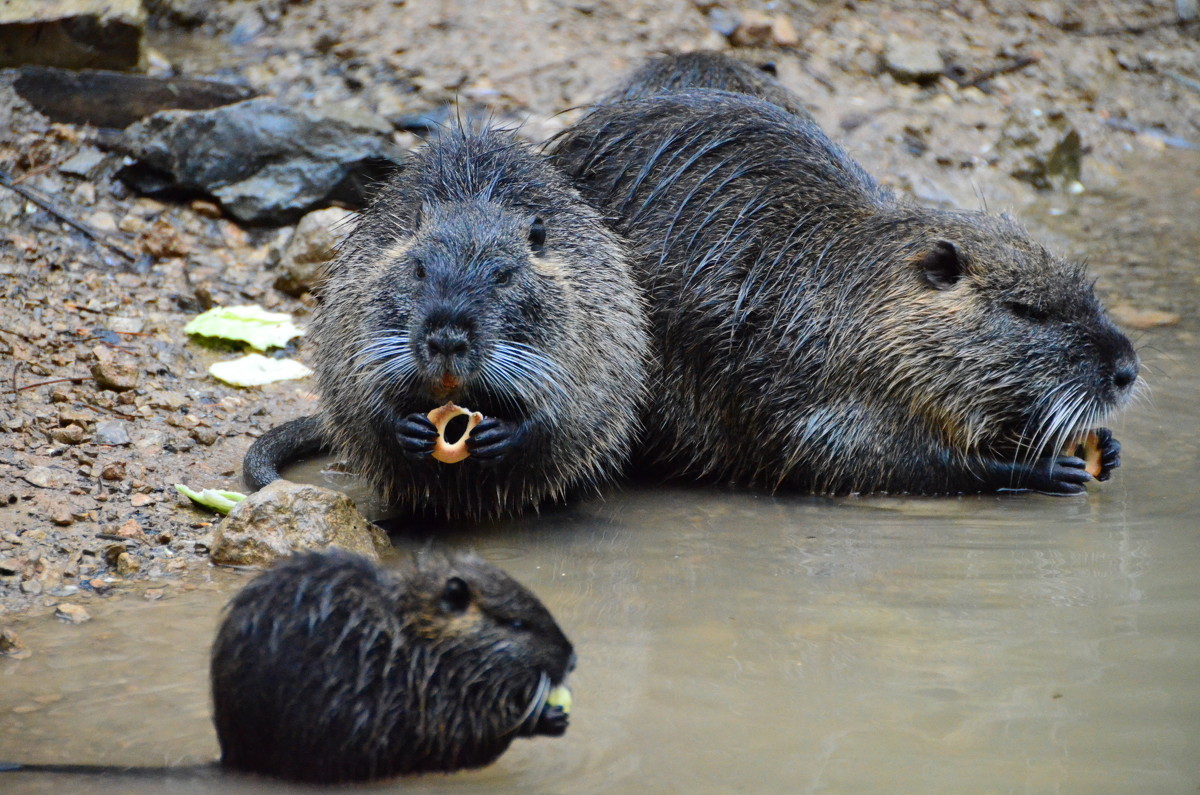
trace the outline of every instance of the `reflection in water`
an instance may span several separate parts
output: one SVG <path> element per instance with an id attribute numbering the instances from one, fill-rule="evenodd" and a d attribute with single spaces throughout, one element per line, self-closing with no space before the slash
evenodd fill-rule
<path id="1" fill-rule="evenodd" d="M 643 487 L 559 511 L 442 536 L 441 544 L 475 549 L 533 588 L 553 611 L 580 653 L 572 728 L 564 738 L 521 741 L 486 771 L 388 783 L 382 791 L 567 793 L 622 792 L 1194 792 L 1200 784 L 1200 554 L 1194 521 L 1200 507 L 1193 481 L 1200 464 L 1200 341 L 1194 319 L 1155 334 L 1142 350 L 1153 375 L 1154 400 L 1116 423 L 1126 466 L 1085 498 L 1014 496 L 952 499 L 775 497 L 700 489 Z M 0 658 L 0 757 L 25 760 L 177 765 L 214 758 L 217 749 L 208 716 L 207 650 L 220 607 L 246 576 L 216 570 L 212 586 L 189 592 L 172 585 L 159 603 L 131 596 L 92 601 L 93 622 L 73 627 L 45 617 L 17 626 L 34 655 L 23 661 Z M 7 792 L 161 792 L 163 782 L 122 779 L 84 780 L 9 773 L 0 785 Z M 253 792 L 269 788 L 260 781 L 172 780 L 171 792 Z M 421 539 L 396 538 L 400 548 L 415 548 Z M 1190 302 L 1199 294 L 1192 272 Z M 1175 290 L 1187 277 L 1172 273 Z"/>

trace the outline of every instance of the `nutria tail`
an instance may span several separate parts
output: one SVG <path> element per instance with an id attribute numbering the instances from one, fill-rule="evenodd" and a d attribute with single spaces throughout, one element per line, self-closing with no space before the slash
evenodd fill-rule
<path id="1" fill-rule="evenodd" d="M 321 420 L 317 415 L 310 415 L 290 421 L 271 429 L 252 444 L 243 460 L 243 479 L 250 488 L 257 490 L 280 478 L 279 470 L 286 465 L 302 457 L 329 452 L 329 447 L 323 435 Z"/>

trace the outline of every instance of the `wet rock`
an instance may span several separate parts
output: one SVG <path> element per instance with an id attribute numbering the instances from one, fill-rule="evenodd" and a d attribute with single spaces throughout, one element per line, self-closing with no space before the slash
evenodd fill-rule
<path id="1" fill-rule="evenodd" d="M 900 82 L 928 82 L 935 79 L 945 71 L 945 64 L 937 48 L 935 43 L 907 38 L 893 34 L 888 37 L 883 53 L 883 68 Z"/>
<path id="2" fill-rule="evenodd" d="M 140 59 L 145 20 L 145 13 L 140 0 L 18 0 L 0 3 L 0 68 L 32 64 L 73 69 L 90 68 L 128 69 L 136 67 Z"/>
<path id="3" fill-rule="evenodd" d="M 66 444 L 75 445 L 81 443 L 84 438 L 84 430 L 79 425 L 71 424 L 65 427 L 52 429 L 50 432 L 51 437 L 56 441 Z"/>
<path id="4" fill-rule="evenodd" d="M 165 111 L 129 127 L 126 144 L 138 161 L 121 172 L 122 179 L 141 192 L 153 195 L 178 192 L 215 198 L 230 215 L 247 224 L 289 224 L 313 208 L 339 202 L 356 208 L 366 205 L 369 185 L 384 177 L 402 162 L 402 152 L 391 139 L 392 127 L 382 118 L 357 112 L 292 108 L 270 99 L 254 99 L 207 111 Z"/>
<path id="5" fill-rule="evenodd" d="M 145 535 L 143 530 L 137 520 L 131 518 L 119 527 L 115 532 L 118 537 L 123 538 L 137 540 L 145 540 Z"/>
<path id="6" fill-rule="evenodd" d="M 23 643 L 17 633 L 13 630 L 9 628 L 2 628 L 0 631 L 0 655 L 6 656 L 15 659 L 24 659 L 30 656 L 31 652 Z"/>
<path id="7" fill-rule="evenodd" d="M 1008 167 L 1011 175 L 1040 189 L 1051 189 L 1057 184 L 1068 186 L 1078 182 L 1081 173 L 1082 157 L 1081 137 L 1074 125 L 1060 112 L 1047 113 L 1037 109 L 1026 111 L 1013 111 L 1002 129 L 996 149 L 1009 160 Z"/>
<path id="8" fill-rule="evenodd" d="M 53 121 L 72 124 L 88 124 L 100 127 L 123 128 L 157 112 L 170 109 L 201 110 L 214 108 L 251 98 L 255 93 L 245 87 L 212 81 L 173 77 L 158 77 L 100 70 L 76 71 L 26 66 L 13 84 L 13 89 L 35 108 Z"/>
<path id="9" fill-rule="evenodd" d="M 21 592 L 30 595 L 37 595 L 42 593 L 43 589 L 43 584 L 37 580 L 26 580 L 21 583 L 20 588 Z"/>
<path id="10" fill-rule="evenodd" d="M 152 495 L 143 493 L 138 493 L 131 496 L 131 503 L 132 507 L 139 508 L 147 506 L 154 503 L 156 500 Z"/>
<path id="11" fill-rule="evenodd" d="M 110 446 L 121 446 L 130 444 L 131 440 L 128 430 L 128 422 L 123 420 L 109 420 L 96 423 L 92 440 L 94 444 Z"/>
<path id="12" fill-rule="evenodd" d="M 128 577 L 136 573 L 140 570 L 141 566 L 137 557 L 128 552 L 124 552 L 117 555 L 115 567 L 119 575 L 123 577 Z"/>
<path id="13" fill-rule="evenodd" d="M 90 613 L 83 606 L 75 604 L 60 604 L 56 606 L 55 616 L 70 623 L 78 624 L 91 620 Z"/>
<path id="14" fill-rule="evenodd" d="M 323 265 L 333 258 L 336 247 L 349 231 L 352 225 L 348 222 L 355 214 L 340 208 L 327 208 L 309 213 L 302 218 L 283 253 L 280 267 L 281 273 L 273 285 L 278 289 L 295 297 L 311 291 L 319 276 Z"/>
<path id="15" fill-rule="evenodd" d="M 75 519 L 74 513 L 68 508 L 61 507 L 55 509 L 50 517 L 53 524 L 60 526 L 68 526 L 74 523 Z"/>
<path id="16" fill-rule="evenodd" d="M 392 547 L 383 531 L 365 520 L 347 495 L 317 487 L 278 480 L 243 500 L 214 530 L 210 553 L 212 560 L 219 564 L 264 566 L 295 551 L 306 549 L 323 549 L 330 546 L 341 547 L 374 559 Z"/>

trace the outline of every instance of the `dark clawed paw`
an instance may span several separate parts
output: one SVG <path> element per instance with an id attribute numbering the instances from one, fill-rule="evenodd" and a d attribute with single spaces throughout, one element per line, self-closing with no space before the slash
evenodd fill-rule
<path id="1" fill-rule="evenodd" d="M 1107 481 L 1112 476 L 1112 470 L 1120 467 L 1120 457 L 1121 445 L 1113 436 L 1109 429 L 1102 428 L 1096 430 L 1101 456 L 1101 462 L 1100 473 L 1095 477 L 1099 481 Z"/>
<path id="2" fill-rule="evenodd" d="M 560 736 L 566 732 L 569 724 L 569 717 L 559 706 L 545 708 L 538 721 L 535 734 L 551 736 Z"/>
<path id="3" fill-rule="evenodd" d="M 494 463 L 500 461 L 519 445 L 520 428 L 518 424 L 491 417 L 484 419 L 475 427 L 467 441 L 467 448 L 471 456 L 485 463 Z"/>
<path id="4" fill-rule="evenodd" d="M 436 427 L 431 423 L 426 415 L 421 413 L 413 413 L 398 422 L 396 434 L 397 440 L 405 455 L 415 458 L 423 458 L 428 456 L 432 453 L 438 434 Z"/>
<path id="5" fill-rule="evenodd" d="M 1059 455 L 1036 472 L 1029 485 L 1032 490 L 1049 495 L 1062 496 L 1086 493 L 1085 484 L 1093 478 L 1086 470 L 1086 461 L 1076 456 Z"/>

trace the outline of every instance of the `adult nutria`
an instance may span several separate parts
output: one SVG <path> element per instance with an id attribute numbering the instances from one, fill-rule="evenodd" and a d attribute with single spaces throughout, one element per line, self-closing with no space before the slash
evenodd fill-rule
<path id="1" fill-rule="evenodd" d="M 600 104 L 610 104 L 646 97 L 665 92 L 692 89 L 714 89 L 755 96 L 777 105 L 802 118 L 811 119 L 811 115 L 799 97 L 777 80 L 775 63 L 768 61 L 755 64 L 715 50 L 694 52 L 654 57 L 647 60 L 624 80 L 622 84 L 603 99 Z"/>
<path id="2" fill-rule="evenodd" d="M 1008 217 L 930 209 L 903 200 L 884 190 L 813 122 L 753 97 L 720 91 L 668 92 L 599 108 L 555 141 L 555 158 L 636 249 L 661 367 L 650 378 L 655 401 L 646 414 L 648 453 L 671 474 L 718 478 L 738 483 L 830 493 L 871 492 L 953 493 L 1025 488 L 1055 494 L 1079 493 L 1090 479 L 1081 458 L 1061 451 L 1129 401 L 1138 375 L 1138 359 L 1129 341 L 1107 318 L 1082 267 L 1049 254 Z M 1102 449 L 1101 481 L 1119 464 L 1119 444 L 1102 429 L 1090 438 Z"/>
<path id="3" fill-rule="evenodd" d="M 539 599 L 498 569 L 473 556 L 446 557 L 426 552 L 398 570 L 387 570 L 349 552 L 301 553 L 257 577 L 231 600 L 212 650 L 211 677 L 214 717 L 224 769 L 308 782 L 343 782 L 484 766 L 500 756 L 517 736 L 562 735 L 567 730 L 571 696 L 563 683 L 576 659 L 570 643 Z M 183 778 L 212 777 L 219 769 L 213 764 L 158 767 L 0 763 L 0 771 Z"/>
<path id="4" fill-rule="evenodd" d="M 329 269 L 312 326 L 322 404 L 319 414 L 275 429 L 254 443 L 244 462 L 245 479 L 255 489 L 278 477 L 280 464 L 322 447 L 340 454 L 393 502 L 416 513 L 450 518 L 492 516 L 563 498 L 571 489 L 595 489 L 622 469 L 637 430 L 648 346 L 644 309 L 620 242 L 564 178 L 541 157 L 500 130 L 450 129 L 418 151 L 365 213 Z M 484 415 L 467 441 L 468 459 L 450 466 L 431 459 L 437 433 L 426 413 L 449 401 Z"/>
<path id="5" fill-rule="evenodd" d="M 224 767 L 312 783 L 358 781 L 405 774 L 479 767 L 494 761 L 519 736 L 564 734 L 569 705 L 549 706 L 546 699 L 574 667 L 573 648 L 541 601 L 506 574 L 472 555 L 449 558 L 426 552 L 401 570 L 389 571 L 348 553 L 299 554 L 255 579 L 233 598 L 213 646 L 211 674 L 215 721 Z"/>

